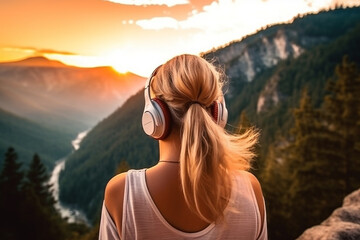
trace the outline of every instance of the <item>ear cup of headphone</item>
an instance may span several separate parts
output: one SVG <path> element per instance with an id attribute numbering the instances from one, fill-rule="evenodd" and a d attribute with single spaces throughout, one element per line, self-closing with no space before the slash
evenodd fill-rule
<path id="1" fill-rule="evenodd" d="M 216 100 L 211 106 L 211 115 L 216 123 L 218 124 L 219 110 L 219 106 Z"/>
<path id="2" fill-rule="evenodd" d="M 144 132 L 148 135 L 154 138 L 154 139 L 161 140 L 167 137 L 170 131 L 171 121 L 171 114 L 169 109 L 165 102 L 158 98 L 150 99 L 151 103 L 145 109 L 142 118 L 142 124 Z"/>
<path id="3" fill-rule="evenodd" d="M 145 105 L 142 117 L 142 126 L 145 133 L 150 136 L 158 140 L 166 138 L 170 132 L 171 122 L 171 114 L 167 104 L 158 98 L 151 99 L 150 94 L 150 88 L 152 79 L 156 74 L 158 70 L 162 65 L 160 65 L 155 69 L 151 75 L 147 80 L 145 84 L 144 95 Z"/>
<path id="4" fill-rule="evenodd" d="M 225 99 L 223 102 L 217 101 L 214 102 L 211 107 L 211 114 L 217 124 L 224 128 L 227 122 L 228 116 L 228 111 L 225 104 Z"/>
<path id="5" fill-rule="evenodd" d="M 155 132 L 156 133 L 153 137 L 158 140 L 161 140 L 167 137 L 170 132 L 171 126 L 171 114 L 169 109 L 166 103 L 160 99 L 158 98 L 154 98 L 153 100 L 152 98 L 153 104 L 157 109 L 155 110 L 157 111 L 159 116 L 161 119 L 159 126 L 157 126 L 155 127 L 160 129 L 156 129 Z"/>

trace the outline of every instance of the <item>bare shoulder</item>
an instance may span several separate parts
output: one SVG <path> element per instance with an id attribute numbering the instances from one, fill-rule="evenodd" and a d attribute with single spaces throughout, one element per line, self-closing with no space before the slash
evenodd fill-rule
<path id="1" fill-rule="evenodd" d="M 122 221 L 122 210 L 125 187 L 126 175 L 126 173 L 122 173 L 113 177 L 108 183 L 105 190 L 105 194 L 104 199 L 105 205 L 110 215 L 115 223 L 120 234 Z"/>
<path id="2" fill-rule="evenodd" d="M 259 207 L 261 208 L 264 203 L 263 202 L 263 195 L 261 185 L 257 178 L 251 173 L 246 171 L 244 171 L 246 176 L 247 176 L 250 181 L 256 197 Z"/>
<path id="3" fill-rule="evenodd" d="M 252 187 L 254 191 L 257 202 L 262 221 L 262 225 L 263 225 L 265 216 L 265 205 L 262 191 L 260 182 L 258 180 L 252 173 L 245 171 L 245 173 L 249 179 L 251 183 Z"/>
<path id="4" fill-rule="evenodd" d="M 122 173 L 113 177 L 107 184 L 105 191 L 105 205 L 108 206 L 107 202 L 108 203 L 112 202 L 113 200 L 118 198 L 121 193 L 123 193 L 125 188 L 126 173 Z"/>
<path id="5" fill-rule="evenodd" d="M 244 171 L 246 175 L 249 179 L 251 183 L 256 195 L 258 195 L 258 193 L 261 197 L 262 195 L 261 185 L 260 183 L 256 177 L 251 173 L 247 171 Z"/>

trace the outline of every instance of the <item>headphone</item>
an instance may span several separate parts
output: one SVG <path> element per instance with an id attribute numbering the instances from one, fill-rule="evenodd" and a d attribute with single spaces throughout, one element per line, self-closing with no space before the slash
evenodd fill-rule
<path id="1" fill-rule="evenodd" d="M 152 78 L 155 76 L 158 70 L 162 65 L 161 65 L 155 69 L 151 75 L 147 80 L 145 84 L 144 96 L 145 100 L 145 105 L 142 117 L 142 126 L 145 133 L 150 136 L 157 140 L 161 140 L 166 138 L 170 132 L 171 126 L 171 114 L 169 109 L 166 103 L 162 100 L 158 98 L 150 99 L 150 87 Z M 227 122 L 228 116 L 228 111 L 225 104 L 225 97 L 222 102 L 216 100 L 211 106 L 211 114 L 215 122 L 220 126 L 224 128 Z"/>

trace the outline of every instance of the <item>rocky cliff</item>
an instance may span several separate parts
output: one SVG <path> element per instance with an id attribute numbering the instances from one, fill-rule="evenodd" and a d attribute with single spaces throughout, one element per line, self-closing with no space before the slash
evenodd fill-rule
<path id="1" fill-rule="evenodd" d="M 304 40 L 302 45 L 298 43 L 294 39 L 299 39 L 297 31 L 290 30 L 286 30 L 277 26 L 271 29 L 247 38 L 239 42 L 235 42 L 224 48 L 219 50 L 215 53 L 216 59 L 224 65 L 228 77 L 232 79 L 240 79 L 243 81 L 252 81 L 256 75 L 258 73 L 265 69 L 275 66 L 280 60 L 286 59 L 289 57 L 298 57 L 303 51 L 304 46 L 306 46 L 308 41 Z"/>
<path id="2" fill-rule="evenodd" d="M 224 67 L 226 75 L 229 79 L 231 83 L 231 87 L 228 96 L 230 98 L 237 95 L 241 89 L 243 84 L 253 81 L 256 76 L 264 71 L 277 65 L 282 60 L 290 58 L 296 58 L 312 46 L 329 41 L 329 38 L 322 36 L 312 36 L 301 33 L 301 29 L 295 29 L 290 27 L 290 25 L 278 25 L 269 28 L 254 35 L 248 37 L 238 42 L 234 42 L 228 46 L 211 53 L 204 54 L 206 59 L 214 59 Z M 265 85 L 259 97 L 257 105 L 257 113 L 265 111 L 272 106 L 276 106 L 279 100 L 279 94 L 277 88 L 279 78 L 275 75 Z"/>
<path id="3" fill-rule="evenodd" d="M 353 240 L 360 239 L 360 189 L 355 191 L 349 195 L 344 199 L 343 206 L 337 209 L 324 221 L 319 225 L 306 230 L 297 240 L 338 240 L 342 239 Z"/>

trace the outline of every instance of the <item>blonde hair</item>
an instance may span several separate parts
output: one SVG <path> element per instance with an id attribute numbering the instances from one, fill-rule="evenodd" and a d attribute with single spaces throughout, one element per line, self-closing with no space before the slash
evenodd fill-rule
<path id="1" fill-rule="evenodd" d="M 180 175 L 183 193 L 188 206 L 200 217 L 209 223 L 223 219 L 225 209 L 230 199 L 232 186 L 232 175 L 235 170 L 249 170 L 251 160 L 254 156 L 252 149 L 258 138 L 258 133 L 250 129 L 241 135 L 231 134 L 217 124 L 209 113 L 209 108 L 215 101 L 223 97 L 222 89 L 224 80 L 214 66 L 201 57 L 186 54 L 174 57 L 159 68 L 152 83 L 152 88 L 155 95 L 166 102 L 172 114 L 172 125 L 180 129 L 181 144 L 180 163 Z M 195 102 L 200 104 L 192 104 Z"/>

